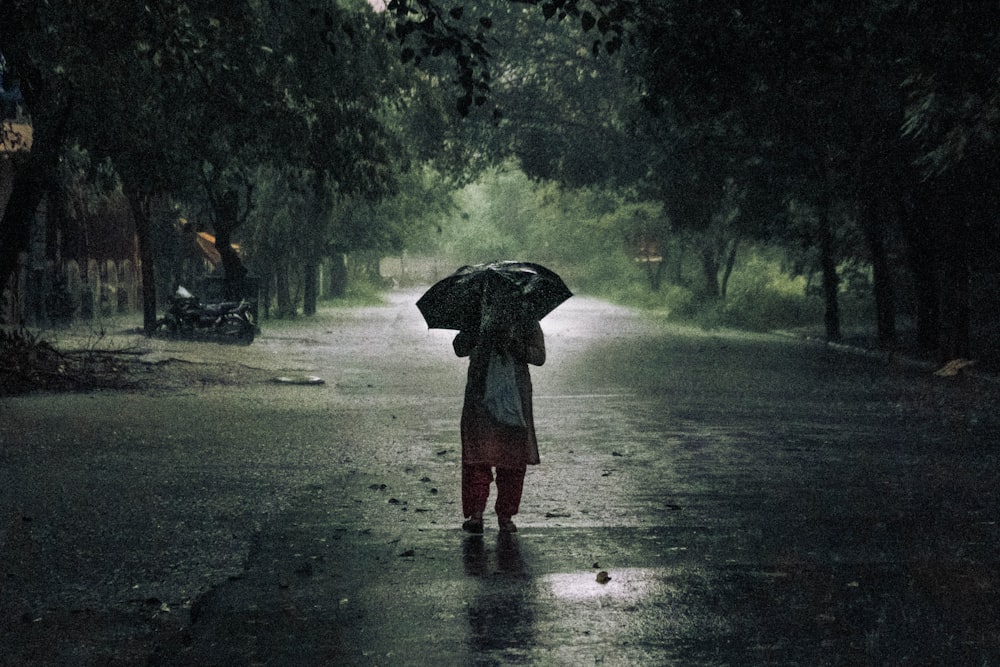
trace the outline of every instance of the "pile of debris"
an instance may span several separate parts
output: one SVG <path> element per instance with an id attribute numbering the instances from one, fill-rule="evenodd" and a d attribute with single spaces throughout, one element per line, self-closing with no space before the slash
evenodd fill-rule
<path id="1" fill-rule="evenodd" d="M 0 367 L 0 396 L 18 395 L 35 391 L 73 391 L 106 388 L 126 388 L 134 385 L 134 379 L 130 377 L 130 364 L 128 359 L 114 352 L 87 350 L 68 352 L 59 351 L 49 342 L 23 328 L 0 329 L 0 357 L 4 363 Z"/>

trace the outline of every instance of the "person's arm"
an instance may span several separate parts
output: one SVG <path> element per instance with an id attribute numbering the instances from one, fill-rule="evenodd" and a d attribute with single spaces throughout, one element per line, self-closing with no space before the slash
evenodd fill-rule
<path id="1" fill-rule="evenodd" d="M 460 331 L 453 341 L 453 346 L 456 356 L 463 357 L 469 356 L 476 345 L 477 341 L 477 337 L 475 333 L 468 331 Z"/>
<path id="2" fill-rule="evenodd" d="M 513 358 L 520 362 L 540 366 L 544 364 L 546 357 L 544 338 L 540 325 L 536 321 L 530 330 L 522 335 L 511 338 L 507 343 L 506 350 Z"/>
<path id="3" fill-rule="evenodd" d="M 546 352 L 543 333 L 539 324 L 535 322 L 532 330 L 526 340 L 526 353 L 525 355 L 527 363 L 538 366 L 544 365 L 546 358 Z"/>

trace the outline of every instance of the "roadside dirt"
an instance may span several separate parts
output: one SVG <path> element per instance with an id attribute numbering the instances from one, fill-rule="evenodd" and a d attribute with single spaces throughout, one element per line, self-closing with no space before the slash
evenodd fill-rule
<path id="1" fill-rule="evenodd" d="M 15 330 L 0 330 L 0 358 L 5 359 L 0 371 L 0 396 L 13 396 L 41 392 L 82 392 L 106 389 L 129 390 L 162 390 L 202 385 L 228 385 L 249 382 L 257 378 L 253 369 L 223 361 L 204 358 L 193 361 L 155 351 L 168 339 L 145 338 L 140 333 L 127 329 L 121 331 L 118 335 L 131 341 L 125 349 L 98 341 L 82 348 L 79 339 L 71 336 L 54 336 L 54 342 L 44 335 Z"/>

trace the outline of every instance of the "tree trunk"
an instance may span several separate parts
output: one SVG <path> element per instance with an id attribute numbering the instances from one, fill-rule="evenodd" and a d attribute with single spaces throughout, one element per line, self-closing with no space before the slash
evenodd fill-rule
<path id="1" fill-rule="evenodd" d="M 658 262 L 655 262 L 655 268 L 653 269 L 651 278 L 653 291 L 659 291 L 662 286 L 666 263 L 665 262 L 665 257 Z"/>
<path id="2" fill-rule="evenodd" d="M 919 352 L 926 354 L 935 352 L 939 346 L 941 321 L 939 293 L 939 283 L 934 263 L 927 248 L 911 245 L 908 254 L 908 262 L 913 282 L 915 305 L 916 341 Z"/>
<path id="3" fill-rule="evenodd" d="M 959 246 L 954 256 L 954 263 L 951 268 L 953 311 L 952 334 L 949 341 L 948 349 L 950 358 L 963 358 L 968 359 L 972 357 L 971 331 L 972 311 L 972 274 L 969 259 L 969 246 Z"/>
<path id="4" fill-rule="evenodd" d="M 643 262 L 649 286 L 652 292 L 657 292 L 661 289 L 665 263 L 664 258 L 657 261 L 652 261 L 649 257 L 645 257 Z"/>
<path id="5" fill-rule="evenodd" d="M 906 257 L 914 291 L 915 307 L 916 340 L 918 351 L 925 355 L 933 354 L 939 349 L 941 332 L 940 286 L 931 228 L 932 215 L 928 208 L 929 202 L 918 199 L 912 210 L 904 210 L 905 222 L 901 226 L 906 244 Z"/>
<path id="6" fill-rule="evenodd" d="M 873 293 L 876 309 L 877 343 L 880 350 L 892 350 L 897 342 L 894 287 L 884 239 L 884 227 L 879 218 L 879 205 L 870 197 L 861 206 L 863 227 L 872 265 L 873 277 Z"/>
<path id="7" fill-rule="evenodd" d="M 707 245 L 702 249 L 701 255 L 701 259 L 703 274 L 705 281 L 705 296 L 712 300 L 716 300 L 720 297 L 719 274 L 719 266 L 714 249 Z"/>
<path id="8" fill-rule="evenodd" d="M 37 171 L 32 167 L 27 167 L 15 177 L 11 193 L 3 219 L 0 223 L 0 292 L 12 281 L 11 289 L 16 289 L 19 261 L 20 254 L 28 252 L 30 243 L 31 227 L 35 212 L 44 194 L 44 187 L 37 173 L 26 173 Z"/>
<path id="9" fill-rule="evenodd" d="M 223 268 L 223 298 L 227 300 L 236 300 L 245 297 L 245 282 L 247 271 L 238 255 L 232 246 L 232 234 L 241 222 L 239 218 L 238 196 L 235 191 L 229 190 L 218 199 L 213 199 L 214 217 L 213 225 L 215 233 L 215 246 L 220 254 Z"/>
<path id="10" fill-rule="evenodd" d="M 828 198 L 824 197 L 819 214 L 819 225 L 820 257 L 825 305 L 825 311 L 824 318 L 827 341 L 839 341 L 841 337 L 840 326 L 839 297 L 839 276 L 837 272 L 837 262 L 834 250 L 834 241 L 830 218 L 830 203 Z"/>
<path id="11" fill-rule="evenodd" d="M 721 293 L 721 297 L 724 301 L 727 296 L 729 280 L 734 269 L 739 243 L 739 239 L 734 239 L 729 249 L 726 260 L 720 287 Z"/>
<path id="12" fill-rule="evenodd" d="M 20 254 L 28 251 L 35 212 L 48 189 L 52 186 L 65 137 L 66 129 L 71 113 L 71 107 L 67 105 L 50 131 L 46 131 L 41 123 L 36 124 L 32 148 L 25 165 L 16 171 L 8 201 L 0 225 L 0 292 L 17 272 Z"/>
<path id="13" fill-rule="evenodd" d="M 303 268 L 304 273 L 303 302 L 303 314 L 307 316 L 315 315 L 317 309 L 318 287 L 318 266 L 315 262 L 309 261 Z"/>
<path id="14" fill-rule="evenodd" d="M 152 196 L 129 189 L 126 195 L 129 202 L 135 225 L 140 265 L 141 277 L 143 324 L 144 332 L 148 335 L 155 331 L 157 318 L 156 308 L 157 306 L 155 276 L 154 255 L 152 237 Z"/>
<path id="15" fill-rule="evenodd" d="M 291 317 L 295 316 L 295 306 L 292 300 L 290 286 L 289 272 L 286 264 L 283 263 L 275 268 L 275 288 L 277 304 L 277 316 L 279 319 Z"/>
<path id="16" fill-rule="evenodd" d="M 348 277 L 346 259 L 346 255 L 339 253 L 334 253 L 330 265 L 330 294 L 332 298 L 342 298 L 346 293 Z"/>
<path id="17" fill-rule="evenodd" d="M 258 295 L 260 315 L 263 319 L 270 319 L 270 312 L 272 296 L 272 287 L 274 280 L 274 273 L 270 270 L 268 270 L 258 277 L 260 282 Z"/>
<path id="18" fill-rule="evenodd" d="M 684 277 L 683 267 L 685 254 L 687 250 L 687 244 L 683 238 L 679 238 L 677 242 L 677 247 L 669 254 L 672 258 L 671 267 L 671 276 L 670 280 L 676 285 L 686 287 L 686 281 Z"/>
<path id="19" fill-rule="evenodd" d="M 975 204 L 968 201 L 969 196 L 963 189 L 964 183 L 952 184 L 947 202 L 947 214 L 956 222 L 942 230 L 939 246 L 942 254 L 941 263 L 944 273 L 945 289 L 942 301 L 943 351 L 947 359 L 971 358 L 971 326 L 972 298 L 971 235 L 972 217 Z"/>

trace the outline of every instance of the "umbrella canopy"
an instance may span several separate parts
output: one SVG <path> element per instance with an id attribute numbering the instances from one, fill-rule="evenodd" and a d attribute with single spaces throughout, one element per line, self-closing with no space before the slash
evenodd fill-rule
<path id="1" fill-rule="evenodd" d="M 499 261 L 462 267 L 452 274 L 436 283 L 416 302 L 430 328 L 474 330 L 480 326 L 483 305 L 485 295 L 519 308 L 522 315 L 536 321 L 541 319 L 572 295 L 561 278 L 554 272 L 538 264 L 514 261 Z"/>

